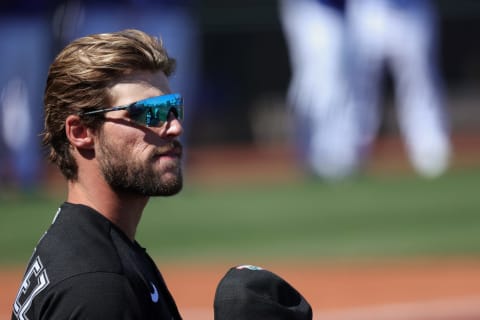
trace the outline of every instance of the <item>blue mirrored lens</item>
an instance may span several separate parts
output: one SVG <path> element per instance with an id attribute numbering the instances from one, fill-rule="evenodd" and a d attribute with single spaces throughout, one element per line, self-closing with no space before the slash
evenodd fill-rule
<path id="1" fill-rule="evenodd" d="M 171 111 L 179 120 L 183 120 L 183 99 L 180 94 L 169 94 L 160 96 L 149 98 L 133 103 L 127 108 L 129 115 L 134 121 L 147 126 L 160 126 L 168 120 L 168 116 Z"/>

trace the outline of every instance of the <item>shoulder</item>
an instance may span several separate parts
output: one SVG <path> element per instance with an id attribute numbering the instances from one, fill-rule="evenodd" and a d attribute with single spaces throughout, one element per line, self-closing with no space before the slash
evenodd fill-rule
<path id="1" fill-rule="evenodd" d="M 123 273 L 123 267 L 116 247 L 113 243 L 111 237 L 111 223 L 90 208 L 76 205 L 63 204 L 52 225 L 43 237 L 35 249 L 34 258 L 41 259 L 42 265 L 46 269 L 52 283 L 53 284 L 78 274 L 97 272 Z"/>

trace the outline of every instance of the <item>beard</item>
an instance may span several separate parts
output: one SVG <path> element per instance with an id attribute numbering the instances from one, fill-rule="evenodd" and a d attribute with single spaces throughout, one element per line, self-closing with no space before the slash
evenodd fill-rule
<path id="1" fill-rule="evenodd" d="M 146 160 L 141 160 L 134 158 L 132 152 L 121 148 L 121 146 L 115 147 L 103 140 L 100 145 L 101 156 L 99 158 L 100 169 L 106 181 L 114 191 L 125 193 L 130 193 L 145 196 L 170 196 L 178 193 L 183 188 L 183 180 L 180 157 L 175 161 L 164 164 L 159 168 L 155 168 L 155 162 L 162 151 L 167 148 L 181 151 L 182 147 L 179 141 L 173 141 L 167 146 L 153 149 Z"/>

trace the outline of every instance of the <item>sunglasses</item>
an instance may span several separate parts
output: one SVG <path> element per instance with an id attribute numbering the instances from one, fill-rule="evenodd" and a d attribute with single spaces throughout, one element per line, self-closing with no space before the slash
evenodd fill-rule
<path id="1" fill-rule="evenodd" d="M 83 113 L 85 115 L 97 114 L 121 110 L 127 110 L 129 117 L 136 123 L 149 127 L 161 127 L 168 119 L 170 112 L 174 114 L 177 119 L 183 120 L 183 99 L 181 95 L 177 93 L 173 94 L 170 94 L 153 97 L 134 102 L 128 105 L 114 107 L 90 111 Z"/>

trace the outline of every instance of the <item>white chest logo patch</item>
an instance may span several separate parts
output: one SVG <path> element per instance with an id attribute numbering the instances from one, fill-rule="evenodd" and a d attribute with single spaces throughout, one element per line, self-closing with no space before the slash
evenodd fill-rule
<path id="1" fill-rule="evenodd" d="M 152 288 L 153 286 L 153 292 L 150 293 L 151 298 L 152 302 L 157 303 L 159 299 L 159 296 L 158 291 L 156 287 L 153 283 L 152 281 L 151 283 Z"/>

